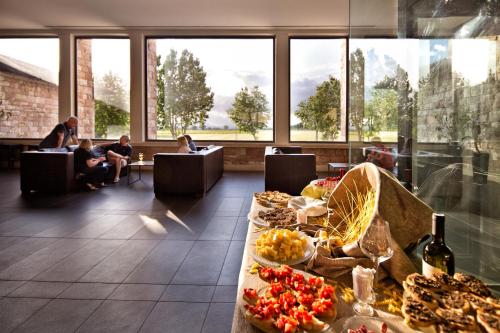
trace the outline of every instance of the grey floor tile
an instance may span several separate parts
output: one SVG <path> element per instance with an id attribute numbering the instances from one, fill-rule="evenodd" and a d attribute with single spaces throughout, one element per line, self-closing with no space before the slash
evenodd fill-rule
<path id="1" fill-rule="evenodd" d="M 119 286 L 118 284 L 102 283 L 74 283 L 69 287 L 61 293 L 57 298 L 80 299 L 105 299 Z"/>
<path id="2" fill-rule="evenodd" d="M 214 216 L 210 221 L 201 235 L 199 239 L 202 240 L 231 240 L 233 233 L 237 223 L 237 217 L 230 217 Z"/>
<path id="3" fill-rule="evenodd" d="M 231 332 L 233 316 L 235 305 L 235 303 L 211 303 L 208 313 L 203 326 L 202 333 L 229 333 Z"/>
<path id="4" fill-rule="evenodd" d="M 26 281 L 0 281 L 0 297 L 4 296 L 10 293 L 23 284 Z"/>
<path id="5" fill-rule="evenodd" d="M 130 275 L 126 280 L 127 283 L 142 283 L 165 284 L 169 283 L 191 248 L 195 242 L 189 241 L 181 241 L 169 240 L 167 241 L 162 241 L 151 253 Z"/>
<path id="6" fill-rule="evenodd" d="M 37 282 L 31 281 L 26 283 L 8 295 L 10 297 L 27 297 L 50 298 L 54 298 L 58 295 L 68 287 L 70 286 L 70 283 L 54 282 Z"/>
<path id="7" fill-rule="evenodd" d="M 137 231 L 132 237 L 132 239 L 165 239 L 168 232 L 169 225 L 171 220 L 167 217 L 165 212 L 153 211 L 155 212 L 140 212 L 136 215 L 141 219 L 142 224 L 142 228 Z"/>
<path id="8" fill-rule="evenodd" d="M 31 317 L 16 330 L 16 332 L 50 333 L 59 332 L 73 332 L 86 320 L 99 305 L 102 301 L 92 300 L 71 300 L 55 299 Z"/>
<path id="9" fill-rule="evenodd" d="M 197 241 L 172 280 L 172 284 L 190 284 L 211 285 L 215 285 L 218 279 L 229 245 L 229 241 Z"/>
<path id="10" fill-rule="evenodd" d="M 159 302 L 155 307 L 145 322 L 140 332 L 176 333 L 200 332 L 208 309 L 209 303 L 197 303 L 175 302 Z"/>
<path id="11" fill-rule="evenodd" d="M 131 332 L 137 332 L 155 304 L 154 302 L 140 301 L 118 301 L 106 300 L 102 304 L 84 324 L 80 328 L 77 332 L 118 332 L 122 333 Z"/>
<path id="12" fill-rule="evenodd" d="M 224 198 L 217 209 L 216 214 L 215 212 L 216 216 L 218 212 L 234 212 L 239 213 L 243 204 L 245 199 L 240 197 L 232 197 L 228 198 Z"/>
<path id="13" fill-rule="evenodd" d="M 0 332 L 10 332 L 25 321 L 34 313 L 49 302 L 49 299 L 45 299 L 15 298 L 2 298 L 0 301 Z"/>
<path id="14" fill-rule="evenodd" d="M 238 221 L 232 237 L 232 240 L 240 240 L 244 241 L 246 240 L 249 224 L 250 223 L 245 215 L 244 217 L 240 216 L 238 219 Z"/>
<path id="15" fill-rule="evenodd" d="M 88 224 L 84 227 L 67 236 L 67 237 L 72 238 L 96 238 L 103 234 L 115 226 L 123 220 L 127 218 L 127 215 L 108 215 L 104 217 L 92 222 Z"/>
<path id="16" fill-rule="evenodd" d="M 124 280 L 143 259 L 158 243 L 158 241 L 148 240 L 127 240 L 124 244 L 117 249 L 114 253 L 101 262 L 86 274 L 78 281 L 82 282 L 97 282 L 120 283 Z"/>
<path id="17" fill-rule="evenodd" d="M 101 239 L 129 239 L 137 233 L 140 229 L 144 227 L 144 223 L 138 215 L 132 215 L 123 220 L 118 224 L 100 236 L 98 237 Z"/>
<path id="18" fill-rule="evenodd" d="M 221 272 L 220 277 L 218 281 L 218 285 L 237 285 L 241 266 L 242 259 L 245 243 L 244 241 L 232 241 Z"/>
<path id="19" fill-rule="evenodd" d="M 63 281 L 72 282 L 76 281 L 90 270 L 97 264 L 120 246 L 125 241 L 121 240 L 92 240 L 86 245 L 47 270 L 33 278 L 34 280 L 41 281 Z"/>
<path id="20" fill-rule="evenodd" d="M 1 251 L 11 246 L 21 242 L 27 238 L 25 237 L 0 237 L 0 251 Z"/>
<path id="21" fill-rule="evenodd" d="M 214 286 L 188 285 L 169 285 L 159 301 L 179 302 L 210 302 L 212 298 L 215 288 Z"/>
<path id="22" fill-rule="evenodd" d="M 157 301 L 163 293 L 166 287 L 165 285 L 145 284 L 121 284 L 109 297 L 109 299 L 118 300 L 127 300 L 150 301 Z"/>
<path id="23" fill-rule="evenodd" d="M 212 302 L 232 302 L 232 303 L 236 302 L 237 292 L 237 287 L 236 285 L 234 286 L 217 286 L 214 295 L 212 299 Z"/>
<path id="24" fill-rule="evenodd" d="M 15 229 L 8 232 L 1 233 L 4 236 L 32 236 L 57 225 L 61 221 L 40 221 L 34 219 L 34 220 L 21 227 Z"/>
<path id="25" fill-rule="evenodd" d="M 27 280 L 31 279 L 35 276 L 42 272 L 74 252 L 86 244 L 89 240 L 62 239 L 34 253 L 4 270 L 0 272 L 0 279 Z"/>
<path id="26" fill-rule="evenodd" d="M 65 221 L 65 223 L 61 223 L 51 228 L 45 230 L 35 235 L 35 237 L 65 237 L 83 228 L 91 223 L 96 222 L 101 219 L 105 216 L 101 214 L 97 214 L 91 215 L 92 214 L 81 217 L 73 217 L 72 220 Z"/>
<path id="27" fill-rule="evenodd" d="M 19 243 L 11 246 L 1 251 L 0 252 L 0 272 L 13 264 L 34 253 L 41 249 L 42 249 L 59 240 L 55 238 L 27 238 Z"/>

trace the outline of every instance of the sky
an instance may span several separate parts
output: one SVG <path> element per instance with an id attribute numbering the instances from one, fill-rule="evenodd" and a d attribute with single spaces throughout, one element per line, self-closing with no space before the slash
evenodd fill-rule
<path id="1" fill-rule="evenodd" d="M 341 62 L 346 60 L 341 56 L 345 55 L 345 39 L 291 39 L 290 44 L 290 83 L 291 125 L 295 125 L 301 122 L 295 115 L 299 103 L 315 93 L 316 87 L 331 76 L 339 80 L 341 79 Z"/>
<path id="2" fill-rule="evenodd" d="M 231 39 L 221 38 L 193 39 L 172 38 L 168 39 L 156 39 L 157 55 L 161 55 L 163 61 L 172 49 L 176 50 L 179 58 L 184 49 L 189 50 L 200 62 L 207 74 L 206 80 L 208 85 L 214 93 L 214 108 L 210 111 L 207 126 L 222 127 L 227 124 L 231 129 L 235 127 L 228 117 L 226 111 L 231 107 L 235 94 L 245 87 L 253 88 L 256 84 L 267 97 L 269 109 L 273 110 L 273 42 L 272 38 L 260 39 Z M 270 119 L 267 126 L 272 126 L 274 120 Z"/>

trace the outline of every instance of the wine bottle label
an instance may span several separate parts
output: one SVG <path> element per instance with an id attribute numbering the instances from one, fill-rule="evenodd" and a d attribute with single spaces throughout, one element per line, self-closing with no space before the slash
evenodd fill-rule
<path id="1" fill-rule="evenodd" d="M 430 278 L 433 274 L 438 272 L 442 272 L 442 270 L 436 267 L 429 264 L 424 260 L 422 258 L 422 273 L 425 277 Z"/>

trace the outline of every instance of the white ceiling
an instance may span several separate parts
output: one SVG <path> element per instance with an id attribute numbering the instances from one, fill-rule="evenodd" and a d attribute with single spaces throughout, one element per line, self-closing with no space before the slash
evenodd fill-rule
<path id="1" fill-rule="evenodd" d="M 349 26 L 349 0 L 0 0 L 0 29 L 92 28 L 109 27 L 115 28 L 128 27 L 239 27 L 245 28 L 260 27 L 338 28 L 345 29 Z M 368 13 L 367 17 L 359 19 L 359 24 L 366 26 L 380 25 L 385 27 L 394 23 L 395 12 L 392 10 L 397 0 L 350 0 L 357 6 L 362 2 L 363 13 Z"/>

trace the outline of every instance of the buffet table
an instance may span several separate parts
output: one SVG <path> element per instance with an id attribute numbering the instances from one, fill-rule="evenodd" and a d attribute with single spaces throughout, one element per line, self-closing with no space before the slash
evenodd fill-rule
<path id="1" fill-rule="evenodd" d="M 244 317 L 244 308 L 245 302 L 243 299 L 243 290 L 246 288 L 252 288 L 258 290 L 268 284 L 260 279 L 258 275 L 250 273 L 250 269 L 255 262 L 251 254 L 251 249 L 257 238 L 258 227 L 249 221 L 249 225 L 246 240 L 239 277 L 236 304 L 233 316 L 232 333 L 256 333 L 263 332 L 250 324 Z M 340 296 L 337 289 L 337 319 L 353 316 L 352 303 L 346 304 Z M 375 315 L 391 321 L 393 323 L 404 325 L 402 318 L 380 310 L 375 309 Z M 304 271 L 305 265 L 301 264 L 292 267 L 298 270 Z M 251 210 L 257 206 L 254 199 Z M 407 328 L 408 333 L 413 330 Z M 327 332 L 337 332 L 333 330 Z"/>

